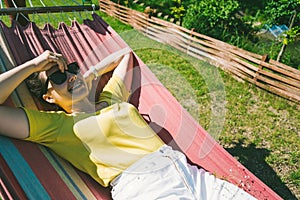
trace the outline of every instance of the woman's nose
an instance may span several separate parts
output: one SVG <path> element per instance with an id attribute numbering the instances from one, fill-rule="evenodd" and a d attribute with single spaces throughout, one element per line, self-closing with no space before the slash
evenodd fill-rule
<path id="1" fill-rule="evenodd" d="M 77 75 L 73 74 L 75 75 L 72 74 L 69 78 L 69 80 L 67 81 L 71 82 L 75 81 L 77 79 Z"/>

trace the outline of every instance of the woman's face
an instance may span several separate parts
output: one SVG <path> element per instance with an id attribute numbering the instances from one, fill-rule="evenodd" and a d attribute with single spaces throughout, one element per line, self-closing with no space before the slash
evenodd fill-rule
<path id="1" fill-rule="evenodd" d="M 46 77 L 49 81 L 46 82 L 48 89 L 46 96 L 47 95 L 46 97 L 52 98 L 50 103 L 55 103 L 61 106 L 63 108 L 65 104 L 69 105 L 82 100 L 88 97 L 89 91 L 88 87 L 83 77 L 79 71 L 78 69 L 77 71 L 70 67 L 63 73 L 59 71 L 58 67 L 54 66 L 49 70 L 45 73 Z"/>

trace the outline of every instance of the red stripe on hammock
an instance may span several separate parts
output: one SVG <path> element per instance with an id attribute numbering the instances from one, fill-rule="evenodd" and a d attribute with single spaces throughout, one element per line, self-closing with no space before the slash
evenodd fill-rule
<path id="1" fill-rule="evenodd" d="M 20 186 L 16 178 L 12 172 L 9 167 L 6 163 L 1 154 L 0 155 L 0 162 L 1 178 L 3 183 L 8 191 L 8 194 L 6 194 L 7 197 L 11 196 L 14 199 L 25 199 L 27 198 L 26 195 L 23 190 Z M 4 190 L 3 192 L 5 192 Z M 3 199 L 5 200 L 5 198 Z"/>
<path id="2" fill-rule="evenodd" d="M 19 140 L 12 140 L 12 141 L 29 165 L 49 195 L 53 199 L 76 199 L 75 197 L 68 187 L 48 160 L 41 151 L 37 145 L 32 143 Z"/>

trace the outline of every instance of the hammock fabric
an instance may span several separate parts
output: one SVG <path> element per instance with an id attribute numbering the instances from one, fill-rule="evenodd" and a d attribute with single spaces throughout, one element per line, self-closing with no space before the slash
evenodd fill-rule
<path id="1" fill-rule="evenodd" d="M 163 139 L 166 143 L 184 152 L 191 162 L 237 185 L 259 199 L 282 199 L 260 180 L 243 166 L 213 139 L 181 106 L 177 101 L 139 58 L 135 55 L 135 64 L 137 70 L 134 71 L 134 92 L 130 101 L 138 108 L 150 125 Z M 84 173 L 80 172 L 58 157 L 48 149 L 32 143 L 1 137 L 0 142 L 1 155 L 0 159 L 1 167 L 1 195 L 9 198 L 9 196 L 20 198 L 26 197 L 32 199 L 110 199 L 109 188 L 103 188 Z M 75 22 L 70 27 L 62 22 L 57 30 L 47 23 L 43 29 L 39 29 L 33 22 L 26 27 L 22 27 L 15 23 L 11 27 L 7 27 L 4 23 L 0 22 L 3 36 L 11 56 L 15 59 L 15 64 L 20 64 L 37 56 L 47 49 L 61 53 L 67 58 L 68 62 L 78 61 L 83 73 L 87 70 L 89 66 L 94 65 L 110 54 L 116 51 L 128 46 L 115 31 L 98 16 L 93 13 L 93 20 L 87 20 L 82 24 Z M 101 78 L 97 91 L 100 91 L 109 74 Z M 6 104 L 18 106 L 11 98 Z M 35 102 L 40 109 L 44 106 L 36 100 Z"/>

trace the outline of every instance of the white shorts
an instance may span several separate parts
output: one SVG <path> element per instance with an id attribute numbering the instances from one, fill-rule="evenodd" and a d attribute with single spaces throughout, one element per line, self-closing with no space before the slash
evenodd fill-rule
<path id="1" fill-rule="evenodd" d="M 226 181 L 219 179 L 202 169 L 198 169 L 196 166 L 192 166 L 187 163 L 185 155 L 180 152 L 172 150 L 170 146 L 165 145 L 157 151 L 144 157 L 131 166 L 126 170 L 111 183 L 112 187 L 112 198 L 116 200 L 148 200 L 161 199 L 165 200 L 188 199 L 195 200 L 214 199 L 218 200 L 223 199 L 234 199 L 238 200 L 251 199 L 256 199 L 252 196 L 236 186 Z"/>

